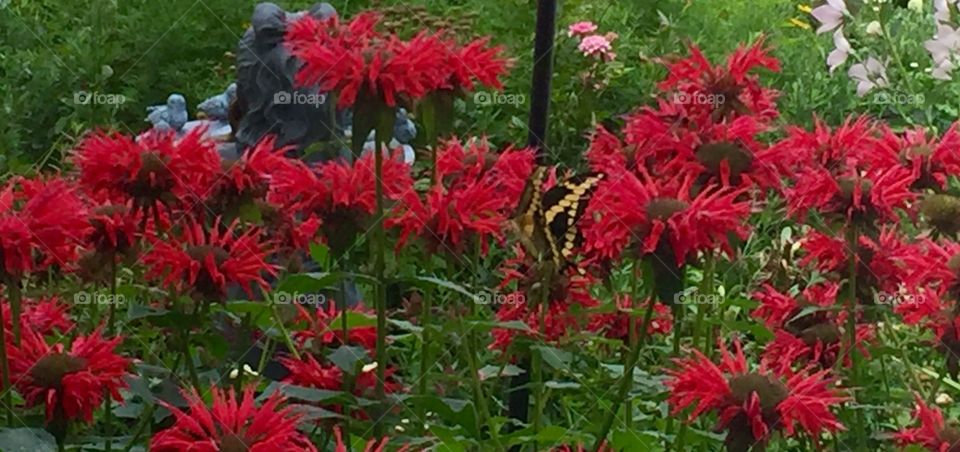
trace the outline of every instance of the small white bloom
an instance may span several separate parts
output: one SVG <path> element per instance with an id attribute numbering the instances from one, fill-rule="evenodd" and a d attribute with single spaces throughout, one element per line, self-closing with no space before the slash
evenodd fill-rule
<path id="1" fill-rule="evenodd" d="M 873 21 L 868 23 L 866 27 L 866 33 L 872 35 L 882 35 L 882 27 L 879 21 Z"/>
<path id="2" fill-rule="evenodd" d="M 948 405 L 954 402 L 953 401 L 953 400 L 948 394 L 944 393 L 939 393 L 936 397 L 934 402 L 938 405 Z"/>
<path id="3" fill-rule="evenodd" d="M 364 365 L 361 369 L 363 373 L 369 372 L 374 370 L 378 368 L 378 363 L 376 362 L 372 362 L 372 363 Z"/>
<path id="4" fill-rule="evenodd" d="M 400 433 L 403 433 L 405 430 L 402 426 L 398 425 L 396 427 L 395 425 L 395 430 Z"/>
<path id="5" fill-rule="evenodd" d="M 907 6 L 908 9 L 911 10 L 918 12 L 922 12 L 923 8 L 924 0 L 909 0 Z"/>

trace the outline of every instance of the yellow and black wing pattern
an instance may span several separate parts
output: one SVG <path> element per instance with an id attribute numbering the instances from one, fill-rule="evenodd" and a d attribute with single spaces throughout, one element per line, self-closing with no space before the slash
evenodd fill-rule
<path id="1" fill-rule="evenodd" d="M 552 260 L 558 270 L 568 265 L 582 242 L 579 221 L 583 215 L 596 188 L 605 176 L 602 172 L 573 176 L 544 191 L 543 187 L 548 172 L 546 167 L 539 166 L 534 169 L 520 202 L 516 217 L 524 246 L 540 257 Z"/>

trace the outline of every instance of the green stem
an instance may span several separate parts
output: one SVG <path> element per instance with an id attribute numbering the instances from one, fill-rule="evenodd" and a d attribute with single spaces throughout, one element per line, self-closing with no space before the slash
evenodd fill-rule
<path id="1" fill-rule="evenodd" d="M 849 276 L 848 283 L 847 327 L 848 351 L 852 362 L 850 387 L 858 388 L 860 381 L 860 357 L 857 352 L 856 328 L 857 324 L 857 273 L 859 228 L 853 221 L 848 228 L 847 245 L 851 254 L 848 265 Z M 861 448 L 865 448 L 864 439 L 864 428 L 861 410 L 855 410 L 854 433 Z M 854 403 L 859 403 L 858 391 L 853 391 Z M 842 362 L 842 356 L 837 359 Z"/>
<path id="2" fill-rule="evenodd" d="M 117 300 L 117 265 L 115 256 L 111 255 L 110 278 L 111 296 L 109 300 L 108 309 L 107 329 L 108 335 L 112 337 L 115 333 L 115 307 Z M 106 452 L 111 452 L 112 448 L 113 427 L 112 422 L 112 398 L 109 390 L 104 389 L 104 401 L 106 436 L 108 437 L 105 448 Z M 97 300 L 93 300 L 95 305 Z"/>
<path id="3" fill-rule="evenodd" d="M 150 403 L 142 415 L 143 416 L 126 447 L 124 448 L 124 452 L 130 452 L 136 444 L 139 439 L 152 421 L 153 413 L 156 407 L 156 403 Z"/>
<path id="4" fill-rule="evenodd" d="M 533 432 L 535 437 L 539 432 L 543 410 L 545 406 L 543 368 L 542 357 L 541 352 L 536 352 L 531 357 L 531 374 L 533 387 L 534 403 L 534 410 L 532 414 L 532 424 Z M 543 277 L 543 283 L 540 289 L 537 306 L 538 312 L 538 335 L 542 337 L 545 331 L 545 314 L 549 308 L 550 298 L 550 288 L 552 284 L 552 269 Z M 534 450 L 539 450 L 535 441 L 534 446 Z"/>
<path id="5" fill-rule="evenodd" d="M 634 369 L 639 358 L 640 352 L 647 336 L 647 332 L 652 319 L 652 315 L 657 298 L 653 297 L 648 305 L 643 318 L 643 323 L 639 332 L 639 336 L 628 356 L 619 385 L 617 396 L 614 400 L 613 405 L 609 410 L 598 436 L 592 448 L 594 452 L 598 452 L 605 443 L 606 438 L 612 427 L 620 406 L 626 399 L 633 384 L 633 377 Z"/>
<path id="6" fill-rule="evenodd" d="M 0 378 L 2 378 L 2 385 L 4 404 L 3 410 L 6 414 L 7 421 L 7 425 L 13 427 L 12 399 L 12 389 L 10 383 L 9 368 L 9 364 L 7 355 L 6 332 L 5 322 L 0 321 Z"/>
<path id="7" fill-rule="evenodd" d="M 428 382 L 429 370 L 432 366 L 430 362 L 430 324 L 432 304 L 434 292 L 432 287 L 427 287 L 424 292 L 421 308 L 420 319 L 420 327 L 422 328 L 421 337 L 420 364 L 420 374 L 418 384 L 418 394 L 422 397 L 426 397 L 429 384 Z M 432 256 L 427 255 L 426 258 L 426 272 L 428 276 L 433 276 Z M 418 414 L 421 419 L 425 418 L 424 413 L 425 407 L 421 407 Z"/>
<path id="8" fill-rule="evenodd" d="M 280 316 L 275 303 L 271 300 L 270 305 L 275 324 L 279 329 L 284 341 L 284 343 L 297 360 L 301 360 L 301 356 L 297 348 L 294 344 L 287 331 L 282 318 Z"/>
<path id="9" fill-rule="evenodd" d="M 22 294 L 19 280 L 9 276 L 8 281 L 8 286 L 9 300 L 11 307 L 12 328 L 14 339 L 13 346 L 19 346 L 21 338 L 21 330 L 20 326 L 21 322 Z"/>
<path id="10" fill-rule="evenodd" d="M 395 109 L 382 105 L 377 113 L 374 154 L 375 166 L 376 222 L 374 230 L 375 248 L 374 274 L 376 279 L 375 290 L 375 300 L 377 320 L 376 357 L 378 364 L 376 371 L 377 375 L 376 396 L 380 403 L 379 416 L 383 416 L 386 410 L 385 383 L 387 365 L 389 361 L 386 346 L 386 330 L 385 269 L 386 250 L 384 220 L 384 193 L 382 177 L 384 144 L 388 142 L 393 130 L 395 119 Z M 383 436 L 384 426 L 379 420 L 375 425 L 375 433 L 377 437 Z"/>

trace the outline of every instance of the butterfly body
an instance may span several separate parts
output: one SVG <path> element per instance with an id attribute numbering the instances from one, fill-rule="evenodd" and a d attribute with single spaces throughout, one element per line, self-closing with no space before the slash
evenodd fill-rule
<path id="1" fill-rule="evenodd" d="M 547 173 L 547 168 L 542 166 L 534 169 L 523 195 L 515 218 L 520 234 L 520 240 L 529 252 L 540 259 L 551 261 L 558 270 L 570 265 L 582 241 L 578 223 L 585 211 L 593 192 L 606 175 L 602 173 L 593 173 L 571 177 L 545 190 L 543 188 Z"/>

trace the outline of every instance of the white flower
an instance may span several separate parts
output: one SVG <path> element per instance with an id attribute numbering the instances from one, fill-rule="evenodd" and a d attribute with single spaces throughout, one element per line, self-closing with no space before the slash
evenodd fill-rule
<path id="1" fill-rule="evenodd" d="M 827 0 L 827 2 L 811 11 L 812 16 L 822 24 L 817 30 L 817 34 L 827 32 L 841 26 L 844 15 L 848 13 L 844 0 Z"/>
<path id="2" fill-rule="evenodd" d="M 372 363 L 364 365 L 361 370 L 364 373 L 369 372 L 374 370 L 378 367 L 378 363 L 376 362 L 372 362 Z"/>
<path id="3" fill-rule="evenodd" d="M 907 6 L 908 9 L 918 12 L 922 12 L 923 11 L 923 7 L 924 1 L 922 0 L 909 0 Z"/>
<path id="4" fill-rule="evenodd" d="M 882 35 L 882 27 L 879 21 L 873 21 L 868 23 L 866 27 L 866 33 L 872 35 Z"/>
<path id="5" fill-rule="evenodd" d="M 873 57 L 869 57 L 866 62 L 853 65 L 848 71 L 848 75 L 857 82 L 857 95 L 862 97 L 873 88 L 878 87 L 884 87 L 888 85 L 886 73 L 886 69 L 883 63 Z"/>
<path id="6" fill-rule="evenodd" d="M 948 405 L 952 403 L 953 403 L 953 399 L 948 395 L 950 394 L 943 393 L 939 393 L 936 397 L 934 402 L 938 405 Z"/>
<path id="7" fill-rule="evenodd" d="M 827 58 L 827 64 L 829 67 L 831 73 L 838 67 L 844 64 L 852 50 L 849 43 L 843 35 L 843 28 L 841 27 L 836 30 L 833 36 L 835 49 L 831 51 Z"/>

